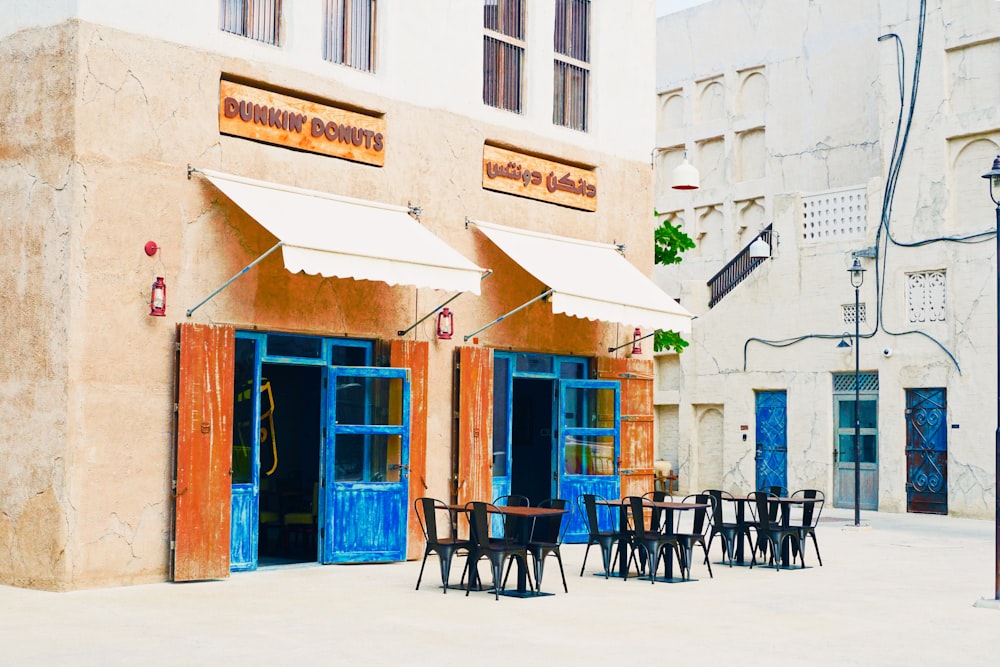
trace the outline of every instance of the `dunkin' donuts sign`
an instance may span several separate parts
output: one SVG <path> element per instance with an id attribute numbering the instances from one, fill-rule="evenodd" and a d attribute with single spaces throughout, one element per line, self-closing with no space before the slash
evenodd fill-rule
<path id="1" fill-rule="evenodd" d="M 219 127 L 221 133 L 383 167 L 386 142 L 384 119 L 315 103 L 222 79 L 220 83 Z"/>

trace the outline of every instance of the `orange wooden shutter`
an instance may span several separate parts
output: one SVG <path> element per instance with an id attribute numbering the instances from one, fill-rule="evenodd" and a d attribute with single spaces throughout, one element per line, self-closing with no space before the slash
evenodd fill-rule
<path id="1" fill-rule="evenodd" d="M 409 498 L 407 536 L 407 559 L 414 559 L 422 557 L 424 548 L 424 538 L 413 510 L 413 500 L 426 495 L 427 405 L 429 347 L 427 341 L 394 340 L 389 343 L 390 349 L 390 363 L 392 367 L 410 369 L 410 409 L 411 415 L 409 457 Z"/>
<path id="2" fill-rule="evenodd" d="M 492 491 L 492 451 L 493 359 L 492 350 L 471 346 L 458 348 L 458 456 L 457 499 L 460 504 L 475 500 L 490 500 Z"/>
<path id="3" fill-rule="evenodd" d="M 225 325 L 215 326 L 187 323 L 179 325 L 180 353 L 178 394 L 173 571 L 174 581 L 186 581 L 225 578 L 229 576 L 230 563 L 231 461 L 233 418 L 233 388 L 235 341 L 234 327 Z"/>
<path id="4" fill-rule="evenodd" d="M 653 363 L 649 360 L 600 357 L 598 361 L 598 379 L 618 379 L 621 383 L 621 429 L 620 438 L 621 452 L 620 456 L 621 496 L 640 495 L 654 489 L 654 474 L 653 463 L 655 446 L 654 429 L 653 382 Z"/>

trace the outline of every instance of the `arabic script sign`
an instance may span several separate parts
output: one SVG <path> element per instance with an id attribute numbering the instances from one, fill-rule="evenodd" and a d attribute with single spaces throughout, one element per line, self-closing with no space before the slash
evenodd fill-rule
<path id="1" fill-rule="evenodd" d="M 383 167 L 386 141 L 384 119 L 320 104 L 224 80 L 220 80 L 219 129 L 222 133 Z"/>
<path id="2" fill-rule="evenodd" d="M 483 188 L 590 211 L 597 211 L 597 179 L 595 171 L 570 166 L 484 144 L 483 159 Z"/>

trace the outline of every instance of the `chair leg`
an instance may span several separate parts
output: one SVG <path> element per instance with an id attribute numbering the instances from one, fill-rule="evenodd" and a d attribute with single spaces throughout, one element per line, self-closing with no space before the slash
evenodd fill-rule
<path id="1" fill-rule="evenodd" d="M 428 554 L 429 553 L 425 552 L 416 584 L 416 589 L 414 590 L 418 590 L 421 582 L 425 564 L 426 564 L 426 559 Z"/>
<path id="2" fill-rule="evenodd" d="M 446 594 L 449 586 L 450 570 L 453 553 L 449 552 L 446 555 L 442 554 L 438 554 L 439 558 L 443 588 L 443 593 Z"/>
<path id="3" fill-rule="evenodd" d="M 585 554 L 581 568 L 580 575 L 582 577 L 584 573 L 585 566 L 590 547 L 593 544 L 589 541 L 586 547 Z"/>

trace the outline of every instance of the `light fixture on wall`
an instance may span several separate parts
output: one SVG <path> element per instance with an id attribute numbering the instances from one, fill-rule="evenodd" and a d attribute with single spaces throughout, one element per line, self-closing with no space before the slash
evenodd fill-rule
<path id="1" fill-rule="evenodd" d="M 850 338 L 850 334 L 846 331 L 842 336 L 840 341 L 838 343 L 836 348 L 840 349 L 853 347 Z"/>
<path id="2" fill-rule="evenodd" d="M 440 310 L 437 317 L 437 324 L 436 331 L 438 339 L 449 340 L 453 337 L 454 329 L 453 323 L 454 317 L 452 312 L 449 308 L 445 307 Z"/>
<path id="3" fill-rule="evenodd" d="M 641 328 L 635 328 L 633 333 L 632 350 L 632 355 L 642 355 L 642 350 L 641 341 L 642 337 Z"/>
<path id="4" fill-rule="evenodd" d="M 700 175 L 697 169 L 688 161 L 686 151 L 683 160 L 681 164 L 674 168 L 671 174 L 671 185 L 672 189 L 685 190 L 699 189 L 700 185 Z"/>
<path id="5" fill-rule="evenodd" d="M 163 277 L 157 277 L 152 285 L 149 305 L 150 307 L 150 316 L 155 316 L 164 317 L 166 308 L 166 288 Z"/>
<path id="6" fill-rule="evenodd" d="M 748 254 L 751 259 L 766 259 L 771 257 L 771 245 L 768 241 L 764 239 L 764 232 L 761 232 L 750 245 L 748 249 Z"/>

